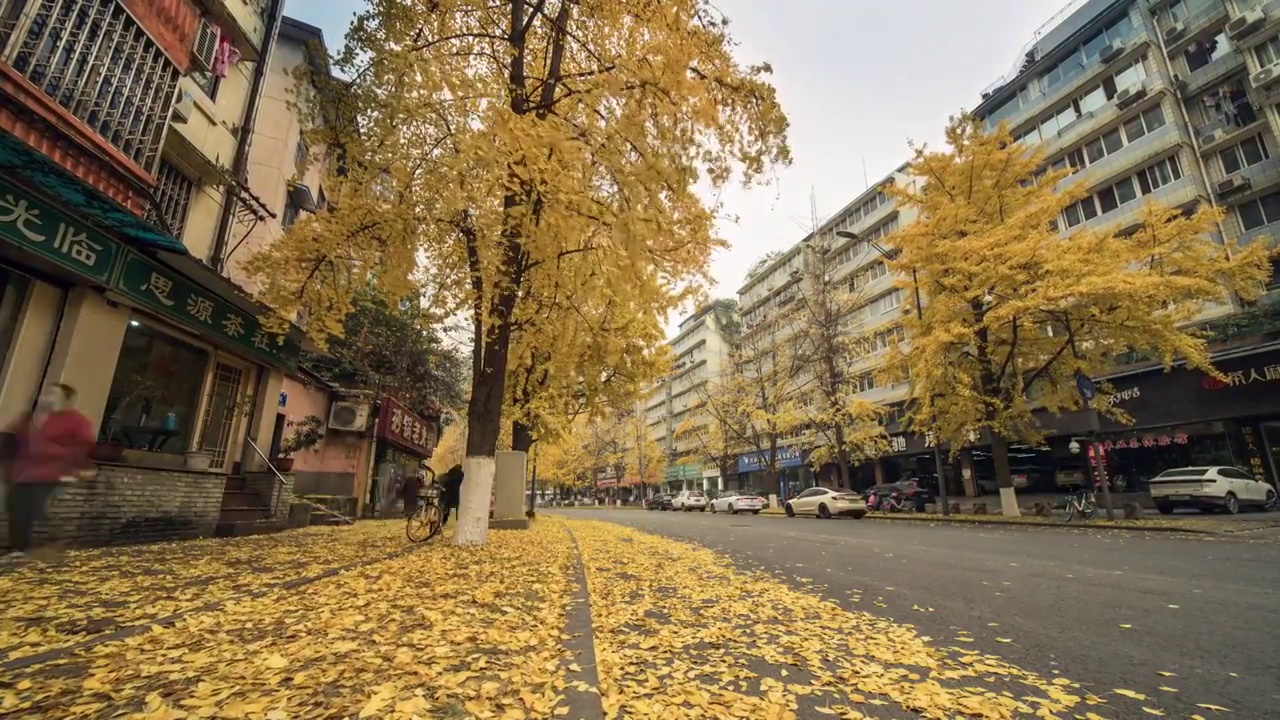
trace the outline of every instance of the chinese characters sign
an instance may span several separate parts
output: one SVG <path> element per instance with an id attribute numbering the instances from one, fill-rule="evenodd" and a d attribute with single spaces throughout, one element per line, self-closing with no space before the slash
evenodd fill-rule
<path id="1" fill-rule="evenodd" d="M 1269 483 L 1268 473 L 1264 464 L 1259 446 L 1259 440 L 1253 427 L 1245 425 L 1241 430 L 1245 443 L 1245 451 L 1250 471 L 1259 482 Z"/>
<path id="2" fill-rule="evenodd" d="M 78 274 L 104 285 L 108 284 L 121 247 L 118 243 L 101 235 L 74 221 L 51 206 L 37 200 L 5 183 L 0 182 L 0 236 L 34 253 Z"/>
<path id="3" fill-rule="evenodd" d="M 214 335 L 244 349 L 249 354 L 277 366 L 291 367 L 296 364 L 298 344 L 267 331 L 252 314 L 247 313 L 173 272 L 137 254 L 130 253 L 126 258 L 116 283 L 116 291 L 141 304 L 196 330 L 203 336 Z"/>
<path id="4" fill-rule="evenodd" d="M 1280 364 L 1268 364 L 1264 366 L 1254 366 L 1240 370 L 1225 372 L 1225 379 L 1218 379 L 1206 375 L 1202 380 L 1202 386 L 1207 390 L 1219 390 L 1263 383 L 1268 383 L 1280 381 Z"/>
<path id="5" fill-rule="evenodd" d="M 1175 445 L 1187 445 L 1189 441 L 1188 434 L 1181 432 L 1177 432 L 1172 434 L 1150 435 L 1139 437 L 1124 438 L 1117 440 L 1106 440 L 1100 443 L 1105 450 L 1134 449 L 1144 448 L 1167 447 Z"/>
<path id="6" fill-rule="evenodd" d="M 380 404 L 377 436 L 423 458 L 430 457 L 437 443 L 438 435 L 438 421 L 424 419 L 390 397 L 384 397 Z"/>
<path id="7" fill-rule="evenodd" d="M 751 453 L 739 456 L 737 461 L 739 474 L 766 470 L 769 466 L 767 451 L 766 453 Z M 780 469 L 786 468 L 799 467 L 804 464 L 799 451 L 793 448 L 778 446 L 775 452 L 776 467 Z"/>

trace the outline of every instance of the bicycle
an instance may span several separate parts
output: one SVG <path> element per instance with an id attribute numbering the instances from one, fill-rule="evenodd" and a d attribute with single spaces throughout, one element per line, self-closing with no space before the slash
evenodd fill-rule
<path id="1" fill-rule="evenodd" d="M 1092 520 L 1096 514 L 1097 506 L 1095 495 L 1093 490 L 1082 489 L 1066 497 L 1066 501 L 1064 522 L 1070 523 L 1078 514 L 1087 520 Z"/>
<path id="2" fill-rule="evenodd" d="M 442 513 L 439 502 L 441 487 L 436 481 L 436 474 L 428 468 L 431 478 L 424 489 L 417 508 L 406 518 L 406 535 L 411 542 L 424 542 L 430 540 L 442 531 Z"/>

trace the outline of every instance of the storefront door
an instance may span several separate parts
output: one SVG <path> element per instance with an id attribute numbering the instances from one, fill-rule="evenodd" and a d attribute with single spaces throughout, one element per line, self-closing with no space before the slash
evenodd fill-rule
<path id="1" fill-rule="evenodd" d="M 215 365 L 214 375 L 205 412 L 202 436 L 202 449 L 212 455 L 210 467 L 225 470 L 232 437 L 241 411 L 245 372 L 243 368 L 219 361 Z"/>
<path id="2" fill-rule="evenodd" d="M 1274 478 L 1280 477 L 1280 419 L 1262 421 L 1260 424 L 1267 453 L 1267 459 L 1270 464 L 1272 483 L 1276 484 Z"/>

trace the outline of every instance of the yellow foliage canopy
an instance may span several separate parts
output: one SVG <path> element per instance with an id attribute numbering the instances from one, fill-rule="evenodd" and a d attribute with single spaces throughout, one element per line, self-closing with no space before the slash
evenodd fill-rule
<path id="1" fill-rule="evenodd" d="M 1057 414 L 1081 405 L 1073 380 L 1076 373 L 1095 378 L 1109 370 L 1119 355 L 1132 351 L 1170 365 L 1175 360 L 1212 372 L 1205 339 L 1186 325 L 1213 303 L 1226 302 L 1229 291 L 1246 300 L 1257 297 L 1270 271 L 1263 242 L 1244 248 L 1215 240 L 1220 211 L 1204 204 L 1188 212 L 1147 202 L 1139 210 L 1140 230 L 1120 235 L 1115 228 L 1059 232 L 1058 222 L 1064 208 L 1082 196 L 1091 180 L 1067 181 L 1063 172 L 1044 173 L 1044 151 L 1015 144 L 1007 126 L 988 134 L 972 116 L 954 118 L 946 131 L 948 150 L 916 149 L 910 173 L 920 181 L 891 188 L 896 199 L 922 216 L 889 238 L 899 252 L 892 265 L 908 279 L 914 271 L 926 301 L 919 321 L 911 304 L 903 309 L 910 349 L 896 355 L 889 374 L 911 380 L 914 406 L 908 421 L 917 432 L 935 431 L 955 448 L 963 446 L 970 430 L 989 428 L 997 440 L 1039 438 L 1031 413 L 1039 406 Z M 1099 411 L 1116 412 L 1100 401 Z"/>
<path id="2" fill-rule="evenodd" d="M 472 321 L 474 374 L 469 411 L 468 455 L 491 456 L 497 442 L 513 335 L 545 309 L 547 294 L 568 286 L 573 297 L 592 296 L 596 310 L 618 297 L 627 317 L 658 316 L 678 305 L 706 275 L 711 253 L 723 243 L 713 235 L 717 204 L 703 200 L 737 175 L 754 182 L 771 164 L 788 162 L 787 125 L 764 67 L 739 65 L 724 20 L 702 0 L 649 3 L 559 0 L 378 0 L 356 18 L 334 67 L 350 81 L 323 83 L 308 124 L 309 144 L 339 149 L 342 176 L 327 178 L 326 187 L 341 188 L 341 202 L 252 258 L 251 267 L 266 300 L 287 315 L 305 310 L 308 330 L 320 337 L 337 332 L 356 292 L 370 286 L 392 301 L 429 292 L 441 317 L 465 311 Z M 555 314 L 560 325 L 578 322 L 568 312 Z M 583 264 L 562 262 L 576 255 L 590 258 Z"/>

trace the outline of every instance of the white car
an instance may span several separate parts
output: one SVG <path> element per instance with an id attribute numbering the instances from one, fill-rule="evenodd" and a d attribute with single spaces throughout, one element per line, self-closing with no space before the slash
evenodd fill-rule
<path id="1" fill-rule="evenodd" d="M 1270 511 L 1277 509 L 1277 492 L 1270 484 L 1258 481 L 1253 475 L 1241 469 L 1229 466 L 1203 466 L 1173 469 L 1164 472 L 1149 481 L 1150 496 L 1160 513 L 1169 514 L 1179 508 L 1195 508 L 1207 513 L 1217 509 L 1229 514 L 1238 513 L 1244 506 Z"/>
<path id="2" fill-rule="evenodd" d="M 755 494 L 730 491 L 723 494 L 710 503 L 711 513 L 724 512 L 735 514 L 742 512 L 750 512 L 754 514 L 759 514 L 766 504 L 765 499 Z"/>
<path id="3" fill-rule="evenodd" d="M 836 516 L 850 516 L 856 519 L 862 519 L 867 514 L 867 506 L 864 498 L 859 494 L 823 487 L 815 487 L 805 490 L 786 502 L 784 509 L 788 517 L 810 515 L 820 518 L 830 518 Z"/>
<path id="4" fill-rule="evenodd" d="M 681 491 L 672 501 L 672 509 L 678 511 L 684 511 L 686 512 L 696 510 L 705 512 L 708 505 L 708 500 L 705 494 L 701 491 Z"/>

